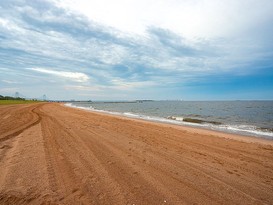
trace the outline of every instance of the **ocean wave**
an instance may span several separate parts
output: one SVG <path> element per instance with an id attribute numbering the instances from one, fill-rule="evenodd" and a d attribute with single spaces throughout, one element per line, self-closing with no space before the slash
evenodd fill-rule
<path id="1" fill-rule="evenodd" d="M 126 112 L 118 112 L 102 110 L 96 109 L 91 106 L 89 107 L 77 106 L 71 103 L 66 103 L 65 105 L 69 107 L 77 108 L 85 110 L 93 111 L 103 113 L 115 115 L 128 117 L 130 118 L 141 119 L 150 121 L 166 123 L 180 125 L 184 125 L 194 127 L 200 127 L 223 132 L 239 134 L 244 135 L 248 135 L 257 137 L 261 137 L 269 139 L 273 139 L 273 131 L 272 129 L 264 128 L 260 128 L 255 126 L 249 125 L 239 125 L 227 124 L 223 124 L 219 122 L 212 121 L 208 121 L 192 118 L 185 118 L 181 116 L 169 116 L 165 118 L 163 117 L 158 117 L 145 115 L 136 113 Z"/>
<path id="2" fill-rule="evenodd" d="M 191 123 L 204 124 L 210 124 L 219 125 L 223 124 L 221 122 L 213 121 L 208 121 L 195 118 L 190 118 L 188 117 L 184 118 L 182 117 L 168 116 L 167 119 L 175 120 L 180 121 Z"/>
<path id="3" fill-rule="evenodd" d="M 231 131 L 235 133 L 244 134 L 251 134 L 252 136 L 265 137 L 263 138 L 273 139 L 273 132 L 268 129 L 266 129 L 264 130 L 258 127 L 250 125 L 222 125 L 218 126 L 218 129 L 222 131 Z"/>
<path id="4" fill-rule="evenodd" d="M 213 121 L 209 121 L 192 118 L 186 118 L 180 117 L 170 116 L 166 118 L 173 120 L 183 122 L 187 122 L 185 123 L 193 125 L 195 124 L 200 126 L 201 125 L 202 125 L 211 129 L 220 131 L 229 132 L 246 135 L 256 136 L 263 137 L 271 139 L 273 139 L 273 129 L 267 128 L 262 128 L 251 125 L 244 125 L 224 124 L 220 123 L 222 122 Z"/>
<path id="5" fill-rule="evenodd" d="M 130 117 L 140 117 L 140 115 L 128 112 L 124 112 L 123 114 Z"/>
<path id="6" fill-rule="evenodd" d="M 184 118 L 182 117 L 168 116 L 167 119 L 169 119 L 179 121 L 184 121 Z"/>

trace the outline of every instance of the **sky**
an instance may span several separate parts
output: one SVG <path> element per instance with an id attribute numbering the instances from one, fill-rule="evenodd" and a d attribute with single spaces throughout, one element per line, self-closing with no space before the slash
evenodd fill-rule
<path id="1" fill-rule="evenodd" d="M 273 0 L 114 0 L 0 0 L 0 95 L 14 95 L 17 91 L 23 96 L 31 98 L 39 98 L 45 94 L 50 100 L 131 100 L 142 99 L 165 100 L 273 100 Z"/>

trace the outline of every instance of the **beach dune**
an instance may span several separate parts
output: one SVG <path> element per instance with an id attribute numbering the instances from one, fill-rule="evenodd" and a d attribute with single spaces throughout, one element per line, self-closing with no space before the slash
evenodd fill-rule
<path id="1" fill-rule="evenodd" d="M 75 109 L 55 103 L 36 103 L 38 104 L 0 106 L 0 204 L 115 204 L 147 204 L 151 205 L 170 204 L 273 204 L 273 150 L 272 141 L 238 136 L 194 128 L 148 122 Z"/>

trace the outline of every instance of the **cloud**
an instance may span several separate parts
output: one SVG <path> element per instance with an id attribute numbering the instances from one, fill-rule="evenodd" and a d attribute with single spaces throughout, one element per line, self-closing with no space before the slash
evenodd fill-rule
<path id="1" fill-rule="evenodd" d="M 43 1 L 43 8 L 36 3 L 27 4 L 24 0 L 25 4 L 13 3 L 13 7 L 9 9 L 12 13 L 4 12 L 1 22 L 10 22 L 4 24 L 2 32 L 6 38 L 0 43 L 4 53 L 16 51 L 21 58 L 19 63 L 28 64 L 33 63 L 33 66 L 50 67 L 57 64 L 65 69 L 76 69 L 71 66 L 91 68 L 99 71 L 103 70 L 119 77 L 123 74 L 120 68 L 131 67 L 127 77 L 139 72 L 140 67 L 145 68 L 147 72 L 157 69 L 170 71 L 191 72 L 199 73 L 206 72 L 220 72 L 223 70 L 237 71 L 236 65 L 244 64 L 248 66 L 252 58 L 249 54 L 257 50 L 249 44 L 258 46 L 261 44 L 256 41 L 254 43 L 252 38 L 248 39 L 243 36 L 236 39 L 225 39 L 217 38 L 213 39 L 203 38 L 187 38 L 175 29 L 162 28 L 157 24 L 151 26 L 145 27 L 145 36 L 141 36 L 133 34 L 126 34 L 121 30 L 112 27 L 108 27 L 104 21 L 98 23 L 81 13 L 77 13 L 70 8 L 70 4 L 65 1 L 61 1 L 55 2 L 59 7 L 54 6 L 50 1 Z M 200 6 L 200 1 L 193 5 L 187 1 L 166 3 L 163 2 L 159 9 L 156 5 L 155 13 L 166 7 L 171 11 L 177 3 L 179 8 L 185 5 L 187 9 L 193 9 L 194 5 Z M 219 7 L 219 5 L 213 1 L 206 1 L 203 7 Z M 133 1 L 132 5 L 137 4 L 138 6 L 146 3 L 141 1 L 138 3 Z M 268 51 L 259 51 L 263 56 L 268 55 Z M 148 7 L 151 8 L 152 3 L 148 0 Z M 241 8 L 241 4 L 236 4 L 236 8 Z M 102 3 L 94 1 L 95 6 Z M 129 5 L 123 2 L 127 6 L 131 9 L 131 4 Z M 126 7 L 122 8 L 116 8 L 123 11 Z M 86 5 L 83 2 L 78 5 Z M 63 3 L 69 6 L 63 7 Z M 191 24 L 190 20 L 186 25 Z M 224 4 L 230 5 L 226 1 Z M 14 25 L 9 27 L 5 25 Z M 98 8 L 103 9 L 99 5 Z"/>
<path id="2" fill-rule="evenodd" d="M 95 86 L 91 86 L 75 85 L 67 85 L 63 87 L 67 90 L 85 91 L 89 91 L 94 92 L 101 91 L 106 88 L 103 86 L 93 85 Z"/>
<path id="3" fill-rule="evenodd" d="M 9 84 L 18 84 L 20 82 L 8 80 L 2 80 L 2 82 Z"/>
<path id="4" fill-rule="evenodd" d="M 144 88 L 146 87 L 158 85 L 158 83 L 151 81 L 135 81 L 129 82 L 122 79 L 112 79 L 111 81 L 112 85 L 112 89 L 113 88 L 120 90 L 129 90 L 139 88 Z"/>
<path id="5" fill-rule="evenodd" d="M 42 68 L 27 68 L 30 70 L 42 73 L 48 74 L 59 77 L 71 80 L 71 81 L 80 82 L 86 82 L 90 79 L 89 78 L 86 74 L 77 72 L 73 72 L 59 71 L 53 70 Z"/>
<path id="6" fill-rule="evenodd" d="M 68 85 L 64 86 L 65 89 L 70 90 L 86 91 L 97 92 L 102 92 L 111 90 L 124 91 L 131 91 L 135 89 L 149 87 L 147 86 L 152 86 L 157 85 L 157 83 L 150 81 L 145 81 L 139 82 L 141 81 L 134 82 L 130 82 L 124 81 L 120 79 L 112 79 L 110 83 L 107 85 L 101 85 L 97 84 L 93 85 L 86 86 L 88 85 Z"/>
<path id="7" fill-rule="evenodd" d="M 150 90 L 152 95 L 158 90 L 164 87 L 171 89 L 198 82 L 206 81 L 217 76 L 247 76 L 262 73 L 272 72 L 273 58 L 272 22 L 273 18 L 273 6 L 272 1 L 266 0 L 256 1 L 252 0 L 246 1 L 224 0 L 220 2 L 215 0 L 179 1 L 175 0 L 165 1 L 144 0 L 132 1 L 119 0 L 115 2 L 104 0 L 97 1 L 51 0 L 40 1 L 11 0 L 0 2 L 0 75 L 0 85 L 9 82 L 19 82 L 30 87 L 31 83 L 42 89 L 46 86 L 42 83 L 54 82 L 54 86 L 62 88 L 81 91 L 75 95 L 91 92 L 112 92 L 108 94 L 117 96 L 119 92 L 131 91 L 131 96 L 138 92 Z M 34 76 L 36 80 L 29 81 Z"/>
<path id="8" fill-rule="evenodd" d="M 146 35 L 146 28 L 154 25 L 173 31 L 189 38 L 196 37 L 203 37 L 207 38 L 216 37 L 224 37 L 246 30 L 251 27 L 265 21 L 269 20 L 268 17 L 272 17 L 272 0 L 262 0 L 258 1 L 254 0 L 224 0 L 220 1 L 216 0 L 165 0 L 130 0 L 132 1 L 122 0 L 111 1 L 107 0 L 94 0 L 90 1 L 82 0 L 53 0 L 58 7 L 71 11 L 81 13 L 93 21 L 115 28 L 125 33 L 132 33 L 140 35 Z"/>

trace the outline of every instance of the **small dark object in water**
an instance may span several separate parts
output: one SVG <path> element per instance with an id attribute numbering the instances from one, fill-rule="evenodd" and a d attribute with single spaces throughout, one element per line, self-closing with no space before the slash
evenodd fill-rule
<path id="1" fill-rule="evenodd" d="M 206 121 L 198 119 L 188 118 L 184 118 L 183 121 L 185 122 L 196 123 L 200 124 L 207 123 L 217 125 L 221 125 L 222 123 L 214 121 Z"/>

